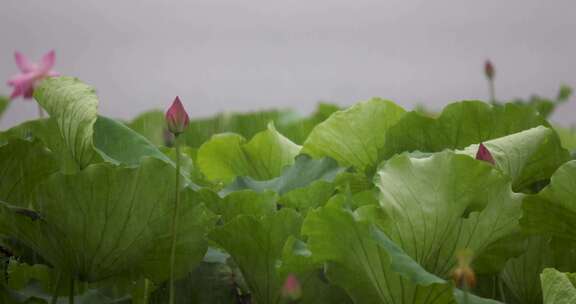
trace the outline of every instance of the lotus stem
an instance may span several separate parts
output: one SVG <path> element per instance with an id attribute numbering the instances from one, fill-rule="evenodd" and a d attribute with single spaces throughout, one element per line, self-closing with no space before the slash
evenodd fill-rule
<path id="1" fill-rule="evenodd" d="M 75 284 L 74 279 L 71 275 L 70 281 L 69 300 L 69 304 L 74 304 L 74 282 Z"/>
<path id="2" fill-rule="evenodd" d="M 180 192 L 180 153 L 180 146 L 176 135 L 176 139 L 174 144 L 175 148 L 176 158 L 176 176 L 175 199 L 174 211 L 173 213 L 171 235 L 171 242 L 170 265 L 169 298 L 169 304 L 175 304 L 175 271 L 176 249 L 176 243 L 178 227 L 178 220 Z"/>
<path id="3" fill-rule="evenodd" d="M 489 91 L 489 95 L 490 101 L 493 105 L 494 104 L 496 103 L 495 88 L 494 79 L 489 79 L 488 81 Z"/>
<path id="4" fill-rule="evenodd" d="M 469 304 L 469 288 L 467 283 L 465 282 L 463 282 L 463 292 L 464 292 L 462 304 Z"/>
<path id="5" fill-rule="evenodd" d="M 501 278 L 498 279 L 498 284 L 500 295 L 501 301 L 504 303 L 506 303 L 506 298 L 505 296 L 503 282 Z"/>
<path id="6" fill-rule="evenodd" d="M 149 288 L 150 282 L 149 280 L 145 278 L 144 281 L 143 299 L 142 303 L 144 304 L 148 304 L 149 302 Z"/>
<path id="7" fill-rule="evenodd" d="M 51 304 L 56 304 L 58 300 L 58 292 L 61 280 L 61 272 L 59 271 L 57 271 L 55 284 L 51 300 Z"/>

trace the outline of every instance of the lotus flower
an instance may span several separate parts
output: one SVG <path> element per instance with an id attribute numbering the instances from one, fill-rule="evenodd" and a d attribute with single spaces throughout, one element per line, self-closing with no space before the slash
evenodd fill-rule
<path id="1" fill-rule="evenodd" d="M 166 113 L 166 121 L 168 126 L 168 130 L 173 134 L 178 135 L 184 131 L 187 127 L 189 123 L 189 119 L 188 115 L 183 106 L 179 98 L 180 97 L 176 97 L 172 104 Z"/>
<path id="2" fill-rule="evenodd" d="M 495 70 L 493 65 L 490 60 L 486 60 L 485 63 L 484 68 L 484 72 L 487 79 L 491 80 L 494 78 L 495 74 Z"/>
<path id="3" fill-rule="evenodd" d="M 493 165 L 495 165 L 495 161 L 491 153 L 490 152 L 483 143 L 480 143 L 478 150 L 476 154 L 476 159 L 479 160 L 485 161 Z"/>
<path id="4" fill-rule="evenodd" d="M 283 297 L 294 301 L 300 298 L 302 293 L 301 286 L 299 281 L 296 277 L 295 275 L 291 274 L 287 276 L 287 277 L 282 288 L 282 295 Z"/>
<path id="5" fill-rule="evenodd" d="M 21 96 L 24 98 L 28 99 L 32 98 L 35 86 L 42 80 L 47 77 L 58 76 L 56 72 L 52 70 L 55 62 L 55 52 L 52 50 L 44 55 L 39 64 L 32 63 L 20 52 L 15 52 L 15 61 L 21 73 L 9 78 L 8 85 L 13 87 L 13 91 L 10 97 L 12 99 Z"/>

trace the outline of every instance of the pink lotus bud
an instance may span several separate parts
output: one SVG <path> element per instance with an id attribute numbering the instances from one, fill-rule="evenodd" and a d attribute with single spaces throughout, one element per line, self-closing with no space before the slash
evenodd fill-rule
<path id="1" fill-rule="evenodd" d="M 478 150 L 476 154 L 476 159 L 479 160 L 485 161 L 493 165 L 495 165 L 495 161 L 491 153 L 490 152 L 483 143 L 480 143 Z"/>
<path id="2" fill-rule="evenodd" d="M 493 65 L 490 60 L 486 60 L 485 62 L 484 69 L 485 77 L 486 75 L 487 79 L 491 80 L 494 78 L 495 74 L 495 70 Z"/>
<path id="3" fill-rule="evenodd" d="M 300 283 L 296 276 L 292 274 L 291 274 L 287 276 L 287 277 L 282 288 L 282 295 L 283 297 L 288 299 L 294 301 L 300 298 L 302 294 L 302 291 Z"/>
<path id="4" fill-rule="evenodd" d="M 173 103 L 170 107 L 166 113 L 166 120 L 169 131 L 176 135 L 178 135 L 184 131 L 187 127 L 189 123 L 189 118 L 179 98 L 180 97 L 176 97 Z"/>

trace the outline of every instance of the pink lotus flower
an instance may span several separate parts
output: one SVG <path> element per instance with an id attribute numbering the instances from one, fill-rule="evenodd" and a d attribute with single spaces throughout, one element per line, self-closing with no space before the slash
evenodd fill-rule
<path id="1" fill-rule="evenodd" d="M 300 298 L 302 293 L 301 286 L 299 281 L 296 277 L 295 275 L 291 274 L 287 276 L 287 277 L 282 288 L 282 295 L 283 297 L 294 301 Z"/>
<path id="2" fill-rule="evenodd" d="M 484 143 L 480 143 L 476 156 L 476 159 L 479 160 L 485 161 L 493 165 L 495 165 L 495 161 L 492 155 L 488 149 L 482 144 Z"/>
<path id="3" fill-rule="evenodd" d="M 32 98 L 35 86 L 43 79 L 48 77 L 59 76 L 56 72 L 52 70 L 55 62 L 55 52 L 52 50 L 43 56 L 39 64 L 32 63 L 20 52 L 15 52 L 15 60 L 17 65 L 20 70 L 20 74 L 14 76 L 9 79 L 8 85 L 13 87 L 13 91 L 10 97 L 12 99 L 21 96 L 24 98 L 28 99 Z"/>
<path id="4" fill-rule="evenodd" d="M 189 123 L 189 119 L 188 115 L 183 106 L 179 98 L 180 97 L 176 97 L 172 104 L 166 113 L 165 118 L 168 126 L 168 130 L 174 134 L 178 135 L 184 131 L 187 127 Z"/>

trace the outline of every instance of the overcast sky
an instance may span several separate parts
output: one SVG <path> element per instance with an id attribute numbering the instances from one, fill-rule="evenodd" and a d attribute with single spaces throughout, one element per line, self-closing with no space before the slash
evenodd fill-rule
<path id="1" fill-rule="evenodd" d="M 245 111 L 275 107 L 293 107 L 303 113 L 309 112 L 320 99 L 346 105 L 376 96 L 393 100 L 407 107 L 420 103 L 436 109 L 451 101 L 466 99 L 486 99 L 487 91 L 481 63 L 491 57 L 497 68 L 497 94 L 498 98 L 525 97 L 533 93 L 553 97 L 562 82 L 576 87 L 576 0 L 335 0 L 278 1 L 272 0 L 136 0 L 1 0 L 0 7 L 0 79 L 6 79 L 17 71 L 13 59 L 13 50 L 20 50 L 36 60 L 47 50 L 55 49 L 57 53 L 56 70 L 62 74 L 76 76 L 97 88 L 100 99 L 100 114 L 127 119 L 144 110 L 165 107 L 179 94 L 193 116 L 207 116 L 223 110 Z M 16 99 L 0 124 L 3 128 L 36 116 L 35 104 Z M 576 98 L 554 117 L 563 122 L 576 122 Z M 11 90 L 2 80 L 0 91 L 7 95 Z"/>

